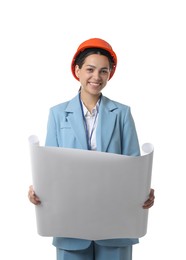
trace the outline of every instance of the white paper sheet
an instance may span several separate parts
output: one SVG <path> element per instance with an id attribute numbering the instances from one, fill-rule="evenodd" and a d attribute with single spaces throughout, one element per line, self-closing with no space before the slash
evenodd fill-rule
<path id="1" fill-rule="evenodd" d="M 51 236 L 80 238 L 94 240 L 116 238 L 138 238 L 143 236 L 147 233 L 148 214 L 148 210 L 141 207 L 148 197 L 150 189 L 153 157 L 153 146 L 147 143 L 142 146 L 143 155 L 138 157 L 119 155 L 115 154 L 66 148 L 39 146 L 39 141 L 36 135 L 29 138 L 30 144 L 30 149 L 32 173 L 34 190 L 41 200 L 42 204 L 36 207 L 36 221 L 38 234 L 42 236 Z"/>

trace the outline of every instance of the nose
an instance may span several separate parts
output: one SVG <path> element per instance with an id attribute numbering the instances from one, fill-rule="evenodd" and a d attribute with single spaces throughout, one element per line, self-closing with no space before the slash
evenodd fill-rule
<path id="1" fill-rule="evenodd" d="M 93 75 L 95 79 L 99 79 L 100 78 L 100 74 L 98 70 L 94 70 L 94 71 Z"/>

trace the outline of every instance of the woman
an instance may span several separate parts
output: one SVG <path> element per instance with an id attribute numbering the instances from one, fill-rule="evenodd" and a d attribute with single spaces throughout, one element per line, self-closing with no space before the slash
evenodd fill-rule
<path id="1" fill-rule="evenodd" d="M 114 74 L 117 64 L 117 56 L 108 42 L 98 38 L 93 38 L 85 41 L 79 46 L 73 58 L 71 66 L 72 74 L 80 83 L 80 89 L 78 94 L 71 100 L 55 106 L 50 109 L 46 140 L 46 146 L 56 146 L 70 148 L 74 148 L 112 153 L 135 156 L 140 156 L 140 150 L 134 122 L 129 107 L 125 105 L 109 99 L 102 95 L 102 91 Z M 58 237 L 53 239 L 53 244 L 57 249 L 57 260 L 127 260 L 132 260 L 132 245 L 138 243 L 138 239 L 114 239 L 94 241 L 79 239 Z M 40 200 L 34 192 L 33 187 L 30 185 L 28 194 L 30 201 L 36 205 L 40 204 Z M 151 189 L 148 200 L 144 203 L 143 208 L 148 210 L 154 203 L 154 190 Z"/>

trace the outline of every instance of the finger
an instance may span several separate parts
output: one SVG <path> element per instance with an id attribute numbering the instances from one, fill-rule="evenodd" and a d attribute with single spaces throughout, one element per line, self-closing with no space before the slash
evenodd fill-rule
<path id="1" fill-rule="evenodd" d="M 154 204 L 154 200 L 149 200 L 151 199 L 148 200 L 144 203 L 143 208 L 147 209 L 153 206 Z"/>
<path id="2" fill-rule="evenodd" d="M 150 193 L 153 194 L 154 194 L 154 190 L 155 189 L 151 188 Z"/>
<path id="3" fill-rule="evenodd" d="M 143 207 L 144 209 L 148 209 L 152 207 L 154 204 L 154 202 L 152 202 L 148 204 L 144 204 Z"/>
<path id="4" fill-rule="evenodd" d="M 39 198 L 38 198 L 33 190 L 29 190 L 28 195 L 28 197 L 30 201 L 31 202 L 36 205 L 40 204 L 41 203 Z"/>
<path id="5" fill-rule="evenodd" d="M 40 204 L 41 203 L 39 199 L 36 197 L 31 197 L 29 198 L 30 202 L 31 202 L 36 205 Z"/>
<path id="6" fill-rule="evenodd" d="M 150 201 L 154 201 L 155 200 L 155 196 L 153 195 L 152 194 L 149 198 Z"/>

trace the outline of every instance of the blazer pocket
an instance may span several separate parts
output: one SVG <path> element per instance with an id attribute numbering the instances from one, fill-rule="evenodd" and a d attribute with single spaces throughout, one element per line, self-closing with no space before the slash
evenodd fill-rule
<path id="1" fill-rule="evenodd" d="M 66 122 L 61 122 L 60 125 L 60 129 L 71 129 L 71 127 L 69 123 L 69 122 L 64 121 Z"/>

